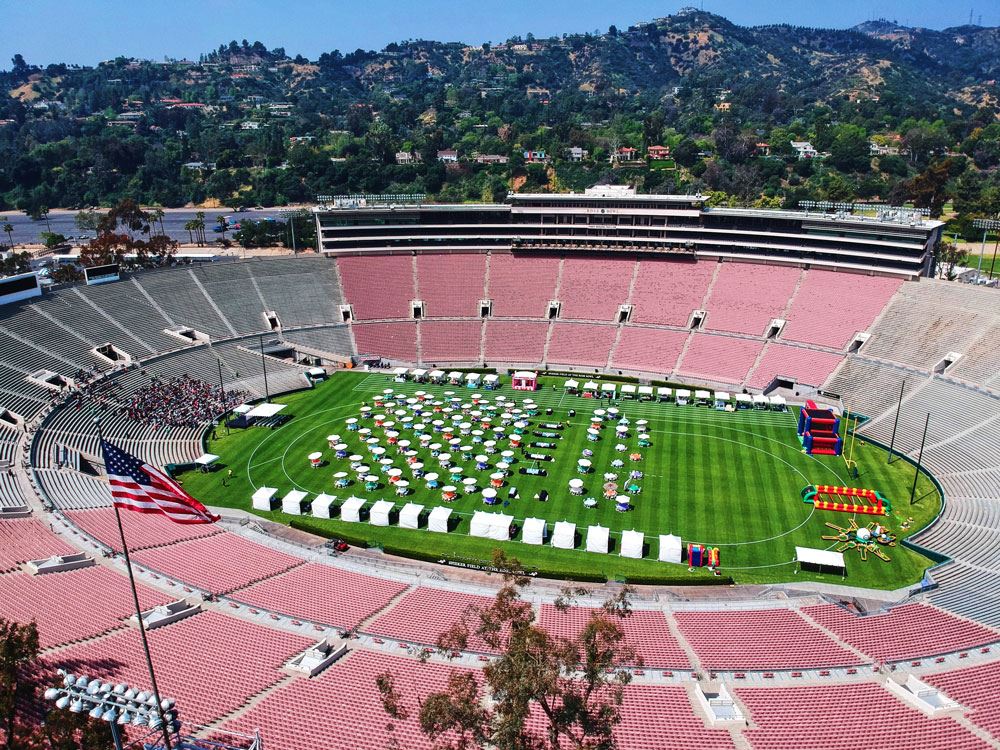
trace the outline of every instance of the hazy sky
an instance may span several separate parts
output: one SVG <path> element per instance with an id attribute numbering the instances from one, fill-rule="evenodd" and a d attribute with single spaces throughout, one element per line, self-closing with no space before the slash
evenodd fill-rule
<path id="1" fill-rule="evenodd" d="M 565 33 L 606 30 L 611 23 L 623 29 L 634 22 L 667 15 L 692 2 L 655 2 L 647 0 L 488 0 L 351 0 L 291 0 L 31 0 L 0 0 L 5 32 L 0 37 L 0 67 L 8 68 L 11 55 L 20 51 L 30 63 L 60 62 L 90 64 L 120 55 L 163 60 L 165 56 L 196 59 L 198 55 L 232 39 L 260 40 L 269 48 L 284 47 L 291 56 L 300 53 L 312 59 L 327 50 L 380 49 L 389 42 L 412 38 L 470 42 L 497 41 L 530 32 L 539 37 Z M 1000 25 L 1000 4 L 995 0 L 970 0 L 966 3 L 945 3 L 938 0 L 840 0 L 833 2 L 802 0 L 705 0 L 703 7 L 743 25 L 784 22 L 795 24 L 843 28 L 879 16 L 911 25 L 941 28 L 968 23 L 970 12 L 985 25 Z"/>

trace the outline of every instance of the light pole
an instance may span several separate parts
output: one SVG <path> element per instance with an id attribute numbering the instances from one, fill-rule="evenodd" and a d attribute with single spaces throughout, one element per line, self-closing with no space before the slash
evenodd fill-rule
<path id="1" fill-rule="evenodd" d="M 134 688 L 124 683 L 115 684 L 83 675 L 76 675 L 59 669 L 59 673 L 63 680 L 62 685 L 48 688 L 44 694 L 45 699 L 55 702 L 55 707 L 77 713 L 87 713 L 92 718 L 104 721 L 109 724 L 116 750 L 123 750 L 121 726 L 148 727 L 152 734 L 162 732 L 165 739 L 172 734 L 176 736 L 180 729 L 174 699 L 163 699 L 158 703 L 153 692 Z"/>
<path id="2" fill-rule="evenodd" d="M 993 274 L 997 256 L 997 250 L 1000 245 L 1000 220 L 992 219 L 976 219 L 972 222 L 975 228 L 983 229 L 983 234 L 980 259 L 979 260 L 979 268 L 977 271 L 977 278 L 979 275 L 979 270 L 981 270 L 982 259 L 985 254 L 985 244 L 988 231 L 993 231 L 997 233 L 994 251 L 989 272 L 989 279 L 993 280 Z"/>

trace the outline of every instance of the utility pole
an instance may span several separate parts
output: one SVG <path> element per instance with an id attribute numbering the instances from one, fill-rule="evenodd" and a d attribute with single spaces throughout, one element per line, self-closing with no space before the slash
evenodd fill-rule
<path id="1" fill-rule="evenodd" d="M 901 384 L 899 397 L 894 422 L 889 448 L 887 464 L 891 464 L 893 455 L 894 445 L 898 424 L 900 414 L 901 404 L 904 392 L 906 379 L 904 378 Z"/>
<path id="2" fill-rule="evenodd" d="M 974 219 L 973 224 L 974 228 L 984 229 L 979 266 L 981 270 L 982 259 L 985 254 L 985 244 L 988 230 L 996 233 L 996 238 L 993 256 L 988 276 L 989 280 L 992 280 L 997 258 L 997 251 L 1000 246 L 1000 220 L 992 219 Z"/>
<path id="3" fill-rule="evenodd" d="M 259 338 L 260 344 L 260 351 L 262 360 L 262 364 L 265 392 L 265 403 L 269 403 L 269 390 L 267 377 L 266 360 L 264 352 L 264 335 L 261 333 Z"/>
<path id="4" fill-rule="evenodd" d="M 924 448 L 928 430 L 930 414 L 927 412 L 922 438 L 918 455 L 914 478 L 910 498 L 910 505 L 913 505 L 917 483 L 921 469 L 922 455 Z"/>

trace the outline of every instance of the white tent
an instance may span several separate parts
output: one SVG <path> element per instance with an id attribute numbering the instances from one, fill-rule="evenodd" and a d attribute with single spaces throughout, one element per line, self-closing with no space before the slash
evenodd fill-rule
<path id="1" fill-rule="evenodd" d="M 495 388 L 499 382 L 499 376 L 495 374 L 488 374 L 484 376 L 483 381 L 487 388 Z"/>
<path id="2" fill-rule="evenodd" d="M 373 504 L 370 510 L 369 519 L 370 524 L 374 526 L 388 526 L 390 521 L 389 516 L 394 507 L 394 503 L 386 500 L 379 500 Z"/>
<path id="3" fill-rule="evenodd" d="M 341 505 L 341 519 L 346 522 L 360 522 L 360 512 L 366 501 L 362 498 L 351 496 Z"/>
<path id="4" fill-rule="evenodd" d="M 318 495 L 312 502 L 311 507 L 313 516 L 319 518 L 331 518 L 331 508 L 337 497 L 323 493 Z"/>
<path id="5" fill-rule="evenodd" d="M 786 399 L 779 395 L 769 397 L 770 406 L 774 410 L 782 411 L 786 409 L 787 405 Z"/>
<path id="6" fill-rule="evenodd" d="M 575 391 L 579 388 L 579 382 L 573 379 L 567 379 L 564 383 L 563 389 Z"/>
<path id="7" fill-rule="evenodd" d="M 721 391 L 715 391 L 715 408 L 721 410 L 725 409 L 730 404 L 731 398 L 730 393 Z"/>
<path id="8" fill-rule="evenodd" d="M 711 398 L 711 393 L 706 390 L 699 389 L 695 391 L 695 398 L 696 402 L 701 403 L 707 403 Z"/>
<path id="9" fill-rule="evenodd" d="M 673 392 L 671 388 L 667 387 L 657 387 L 657 396 L 660 401 L 669 401 L 672 396 Z"/>
<path id="10" fill-rule="evenodd" d="M 761 394 L 755 394 L 753 397 L 753 402 L 756 407 L 761 409 L 765 409 L 769 408 L 769 402 L 768 397 Z"/>
<path id="11" fill-rule="evenodd" d="M 392 374 L 397 378 L 405 378 L 410 370 L 405 367 L 395 367 Z"/>
<path id="12" fill-rule="evenodd" d="M 479 373 L 472 372 L 466 374 L 464 380 L 470 385 L 474 385 L 478 383 L 481 379 L 481 374 Z"/>
<path id="13" fill-rule="evenodd" d="M 602 395 L 607 395 L 614 396 L 617 388 L 616 384 L 610 383 L 606 383 L 601 386 Z"/>
<path id="14" fill-rule="evenodd" d="M 540 545 L 544 543 L 544 539 L 547 534 L 547 523 L 542 519 L 531 517 L 525 519 L 522 529 L 522 542 L 528 544 Z"/>
<path id="15" fill-rule="evenodd" d="M 287 404 L 262 403 L 245 414 L 249 418 L 257 418 L 266 419 L 274 416 L 286 408 Z"/>
<path id="16" fill-rule="evenodd" d="M 586 542 L 586 551 L 607 554 L 609 545 L 609 528 L 598 525 L 588 527 Z"/>
<path id="17" fill-rule="evenodd" d="M 750 408 L 752 404 L 752 399 L 750 395 L 742 393 L 735 394 L 735 399 L 737 404 L 737 408 L 744 409 Z"/>
<path id="18" fill-rule="evenodd" d="M 844 557 L 842 553 L 830 550 L 826 550 L 796 546 L 795 549 L 796 557 L 796 561 L 802 564 L 841 569 L 845 569 Z"/>
<path id="19" fill-rule="evenodd" d="M 427 369 L 415 368 L 410 371 L 410 374 L 414 380 L 421 381 L 427 374 Z"/>
<path id="20" fill-rule="evenodd" d="M 428 522 L 428 530 L 433 532 L 448 533 L 448 524 L 449 518 L 452 513 L 452 509 L 444 506 L 439 506 L 432 509 L 429 515 Z"/>
<path id="21" fill-rule="evenodd" d="M 448 373 L 447 378 L 450 383 L 456 384 L 462 381 L 463 374 L 459 371 L 452 371 Z"/>
<path id="22" fill-rule="evenodd" d="M 253 509 L 258 510 L 268 511 L 272 510 L 272 502 L 277 490 L 276 488 L 266 487 L 260 487 L 252 496 L 252 505 Z"/>
<path id="23" fill-rule="evenodd" d="M 644 533 L 633 530 L 622 531 L 620 555 L 623 557 L 636 558 L 643 558 Z"/>
<path id="24" fill-rule="evenodd" d="M 419 528 L 419 517 L 425 506 L 411 502 L 404 505 L 400 512 L 399 519 L 399 527 L 404 528 L 415 529 Z"/>
<path id="25" fill-rule="evenodd" d="M 446 377 L 446 373 L 441 370 L 432 370 L 429 374 L 429 379 L 433 382 L 440 382 Z"/>
<path id="26" fill-rule="evenodd" d="M 470 536 L 480 537 L 498 540 L 509 540 L 510 526 L 513 521 L 513 516 L 497 513 L 491 513 L 483 511 L 475 511 L 470 526 Z"/>
<path id="27" fill-rule="evenodd" d="M 632 398 L 636 396 L 637 390 L 637 386 L 632 384 L 624 384 L 621 388 L 621 392 L 623 397 Z"/>
<path id="28" fill-rule="evenodd" d="M 283 497 L 282 502 L 282 511 L 287 514 L 301 515 L 302 502 L 308 494 L 300 490 L 292 490 Z"/>
<path id="29" fill-rule="evenodd" d="M 571 522 L 561 521 L 555 523 L 550 546 L 565 549 L 573 549 L 575 545 L 575 535 L 576 525 Z"/>
<path id="30" fill-rule="evenodd" d="M 647 386 L 643 385 L 638 387 L 637 391 L 640 398 L 641 399 L 645 398 L 650 400 L 653 396 L 653 389 L 651 386 Z"/>
<path id="31" fill-rule="evenodd" d="M 587 381 L 583 386 L 583 391 L 589 391 L 598 392 L 599 388 L 598 384 L 594 381 Z"/>
<path id="32" fill-rule="evenodd" d="M 691 397 L 691 391 L 687 389 L 677 389 L 676 394 L 676 403 L 679 405 L 686 405 Z"/>
<path id="33" fill-rule="evenodd" d="M 659 549 L 658 560 L 665 562 L 681 563 L 682 559 L 682 540 L 680 536 L 672 535 L 659 535 Z"/>

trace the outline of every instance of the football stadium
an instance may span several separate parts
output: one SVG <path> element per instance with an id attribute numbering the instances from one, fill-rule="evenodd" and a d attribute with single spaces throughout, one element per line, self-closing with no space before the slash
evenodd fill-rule
<path id="1" fill-rule="evenodd" d="M 41 289 L 34 274 L 0 280 L 0 513 L 0 616 L 37 623 L 43 662 L 66 673 L 51 699 L 108 721 L 131 741 L 169 726 L 175 744 L 215 741 L 280 749 L 432 747 L 413 712 L 388 718 L 379 675 L 390 671 L 408 697 L 439 689 L 456 673 L 480 675 L 499 657 L 494 640 L 474 634 L 461 648 L 442 648 L 440 639 L 471 606 L 485 606 L 503 584 L 497 559 L 516 559 L 531 620 L 558 637 L 575 638 L 607 598 L 627 589 L 632 612 L 621 621 L 630 654 L 616 741 L 623 748 L 992 748 L 1000 743 L 1000 395 L 1000 307 L 996 289 L 935 280 L 933 250 L 943 226 L 912 209 L 814 203 L 799 211 L 709 207 L 701 196 L 646 195 L 605 186 L 576 194 L 511 194 L 505 203 L 448 205 L 409 195 L 320 196 L 314 210 L 317 253 L 198 263 L 130 273 L 113 266 L 88 273 L 87 282 Z M 156 717 L 154 693 L 180 718 Z M 565 586 L 582 586 L 565 606 Z M 151 654 L 158 685 L 148 685 Z"/>

